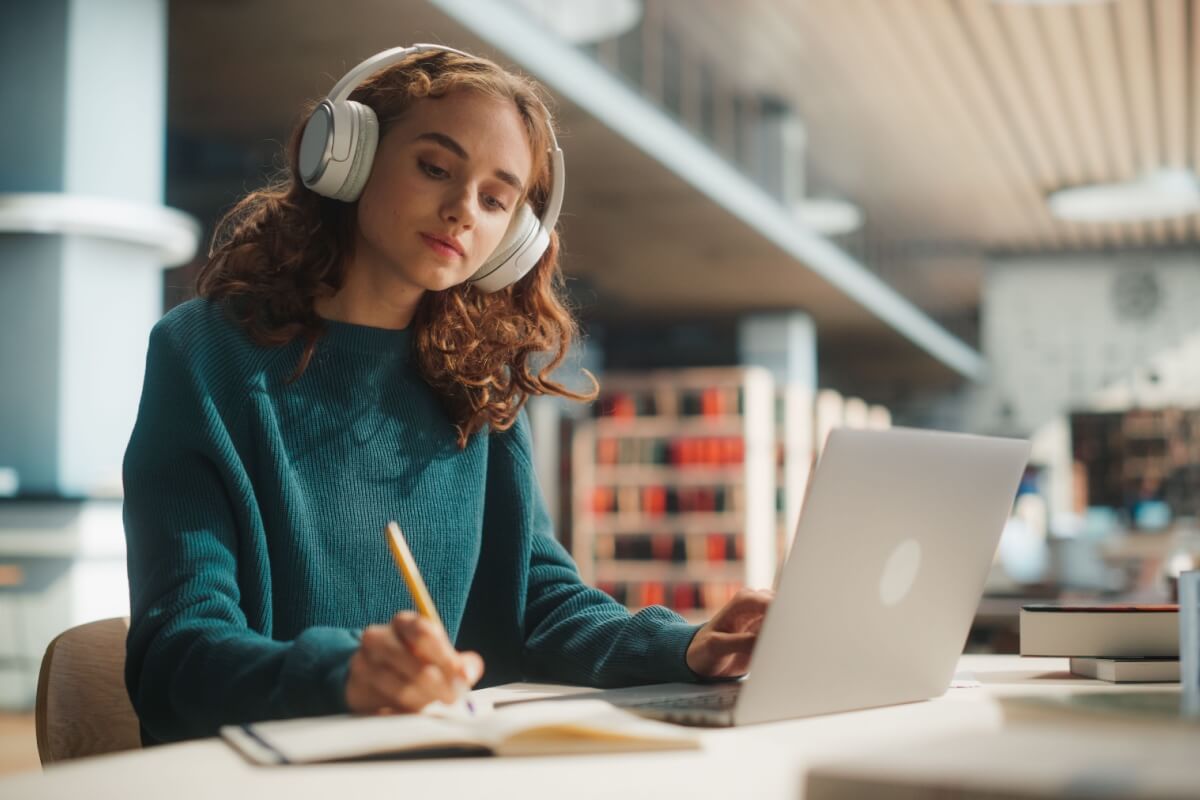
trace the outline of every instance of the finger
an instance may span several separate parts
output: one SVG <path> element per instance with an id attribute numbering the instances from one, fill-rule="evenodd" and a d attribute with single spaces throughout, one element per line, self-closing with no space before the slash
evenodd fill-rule
<path id="1" fill-rule="evenodd" d="M 459 654 L 463 661 L 466 672 L 466 679 L 468 686 L 474 686 L 482 676 L 484 672 L 484 662 L 480 654 L 472 651 L 466 651 Z"/>
<path id="2" fill-rule="evenodd" d="M 733 655 L 718 662 L 709 677 L 720 678 L 738 677 L 746 674 L 748 670 L 751 658 L 747 655 Z"/>
<path id="3" fill-rule="evenodd" d="M 373 668 L 365 663 L 360 649 L 352 661 L 352 672 L 351 681 L 353 688 L 348 690 L 347 699 L 349 708 L 353 713 L 364 714 L 380 714 L 405 713 L 412 710 L 401 705 L 399 701 L 399 693 L 405 682 L 390 669 Z"/>
<path id="4" fill-rule="evenodd" d="M 361 640 L 362 644 L 361 651 L 368 665 L 373 669 L 389 669 L 395 672 L 403 679 L 411 678 L 420 666 L 419 660 L 397 636 L 390 625 L 374 625 L 364 629 Z"/>
<path id="5" fill-rule="evenodd" d="M 418 685 L 410 684 L 400 690 L 399 697 L 405 708 L 412 712 L 419 712 L 432 702 L 436 700 L 440 700 L 443 698 L 436 696 L 432 696 L 422 687 Z"/>
<path id="6" fill-rule="evenodd" d="M 729 600 L 718 612 L 716 617 L 726 618 L 739 616 L 746 613 L 757 614 L 762 614 L 769 605 L 774 595 L 768 590 L 760 590 L 743 588 L 733 595 Z"/>
<path id="7" fill-rule="evenodd" d="M 735 654 L 747 654 L 752 651 L 757 639 L 757 634 L 753 632 L 744 632 L 734 633 L 714 632 L 711 637 L 709 643 L 713 653 L 719 657 Z"/>
<path id="8" fill-rule="evenodd" d="M 739 591 L 733 598 L 733 604 L 739 607 L 760 608 L 765 609 L 775 597 L 775 591 L 768 589 L 754 589 L 746 588 Z"/>
<path id="9" fill-rule="evenodd" d="M 403 643 L 417 658 L 420 662 L 436 665 L 445 675 L 447 681 L 452 683 L 457 680 L 466 681 L 468 676 L 459 653 L 453 648 L 441 627 L 427 619 L 408 612 L 402 612 L 394 617 L 392 626 Z"/>
<path id="10" fill-rule="evenodd" d="M 421 697 L 427 698 L 426 702 L 433 700 L 439 700 L 446 704 L 453 703 L 457 698 L 457 689 L 452 680 L 447 678 L 442 669 L 432 664 L 426 664 L 420 668 L 412 680 L 412 684 L 419 692 Z"/>
<path id="11" fill-rule="evenodd" d="M 386 709 L 402 713 L 407 713 L 420 709 L 409 704 L 402 694 L 410 682 L 389 669 L 375 669 L 368 676 L 369 686 L 379 711 Z"/>
<path id="12" fill-rule="evenodd" d="M 372 687 L 383 700 L 381 704 L 399 708 L 404 711 L 411 712 L 419 711 L 432 701 L 452 702 L 454 695 L 439 669 L 431 665 L 427 665 L 416 670 L 412 677 L 405 679 L 389 669 L 376 670 L 371 676 L 373 683 Z"/>

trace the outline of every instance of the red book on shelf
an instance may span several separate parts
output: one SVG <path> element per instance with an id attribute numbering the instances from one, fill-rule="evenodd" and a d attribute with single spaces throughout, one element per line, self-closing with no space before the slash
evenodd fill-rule
<path id="1" fill-rule="evenodd" d="M 715 533 L 707 534 L 707 557 L 709 562 L 724 562 L 726 546 L 725 538 L 723 534 Z"/>
<path id="2" fill-rule="evenodd" d="M 644 486 L 642 489 L 642 512 L 650 516 L 659 516 L 665 513 L 666 507 L 666 488 L 662 486 Z"/>
<path id="3" fill-rule="evenodd" d="M 626 393 L 618 393 L 610 396 L 608 405 L 610 416 L 621 418 L 630 418 L 636 416 L 636 407 L 633 397 Z"/>
<path id="4" fill-rule="evenodd" d="M 723 417 L 734 413 L 735 409 L 728 390 L 717 387 L 706 390 L 705 403 L 705 414 L 714 417 Z"/>
<path id="5" fill-rule="evenodd" d="M 694 591 L 690 584 L 678 584 L 673 587 L 672 594 L 672 602 L 671 607 L 677 611 L 685 611 L 693 609 L 694 599 Z"/>
<path id="6" fill-rule="evenodd" d="M 618 463 L 619 446 L 617 440 L 613 438 L 601 438 L 596 441 L 596 460 L 598 464 L 607 465 L 612 465 Z"/>
<path id="7" fill-rule="evenodd" d="M 686 440 L 681 439 L 671 440 L 668 446 L 669 457 L 669 461 L 671 465 L 679 467 L 686 465 L 686 459 L 685 448 Z"/>
<path id="8" fill-rule="evenodd" d="M 671 561 L 674 548 L 674 535 L 667 533 L 652 534 L 651 541 L 651 546 L 652 556 L 655 560 L 666 561 Z"/>
<path id="9" fill-rule="evenodd" d="M 642 606 L 658 605 L 662 605 L 666 602 L 665 589 L 662 583 L 654 581 L 647 581 L 642 584 Z"/>
<path id="10" fill-rule="evenodd" d="M 728 465 L 734 465 L 741 464 L 744 460 L 744 443 L 742 437 L 726 437 L 722 444 L 721 463 Z"/>
<path id="11" fill-rule="evenodd" d="M 605 514 L 611 512 L 615 503 L 615 493 L 611 487 L 596 487 L 593 492 L 593 512 L 597 514 Z"/>

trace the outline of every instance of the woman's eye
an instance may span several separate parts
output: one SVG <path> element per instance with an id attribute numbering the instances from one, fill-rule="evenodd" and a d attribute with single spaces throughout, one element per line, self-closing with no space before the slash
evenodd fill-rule
<path id="1" fill-rule="evenodd" d="M 496 210 L 506 210 L 506 206 L 494 196 L 488 195 L 484 195 L 484 202 L 487 207 Z"/>
<path id="2" fill-rule="evenodd" d="M 442 178 L 450 175 L 447 171 L 433 164 L 420 159 L 419 162 L 420 168 L 428 175 L 435 178 Z"/>

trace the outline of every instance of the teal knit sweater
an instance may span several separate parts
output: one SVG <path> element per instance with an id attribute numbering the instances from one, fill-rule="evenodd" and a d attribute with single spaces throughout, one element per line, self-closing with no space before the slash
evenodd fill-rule
<path id="1" fill-rule="evenodd" d="M 148 743 L 211 735 L 223 724 L 344 712 L 348 663 L 363 628 L 415 607 L 384 540 L 384 525 L 394 518 L 405 533 L 451 638 L 458 648 L 478 650 L 486 662 L 482 686 L 528 678 L 600 686 L 695 679 L 684 658 L 696 628 L 660 606 L 632 615 L 606 595 L 583 584 L 568 553 L 555 541 L 533 469 L 528 425 L 523 416 L 510 431 L 478 434 L 460 451 L 453 426 L 410 359 L 410 333 L 330 321 L 307 371 L 292 385 L 286 382 L 298 363 L 300 343 L 267 349 L 253 344 L 218 303 L 195 299 L 171 311 L 151 333 L 141 407 L 124 462 L 125 520 L 131 604 L 125 681 Z"/>

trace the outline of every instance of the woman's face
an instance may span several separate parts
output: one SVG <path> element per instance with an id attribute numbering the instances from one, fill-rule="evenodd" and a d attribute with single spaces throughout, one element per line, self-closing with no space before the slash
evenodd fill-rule
<path id="1" fill-rule="evenodd" d="M 463 282 L 475 272 L 499 244 L 529 184 L 533 165 L 531 149 L 521 117 L 512 102 L 461 89 L 441 97 L 419 99 L 381 138 L 370 174 L 359 201 L 353 269 L 372 270 L 371 282 L 380 288 L 398 283 L 409 289 L 439 291 Z"/>

